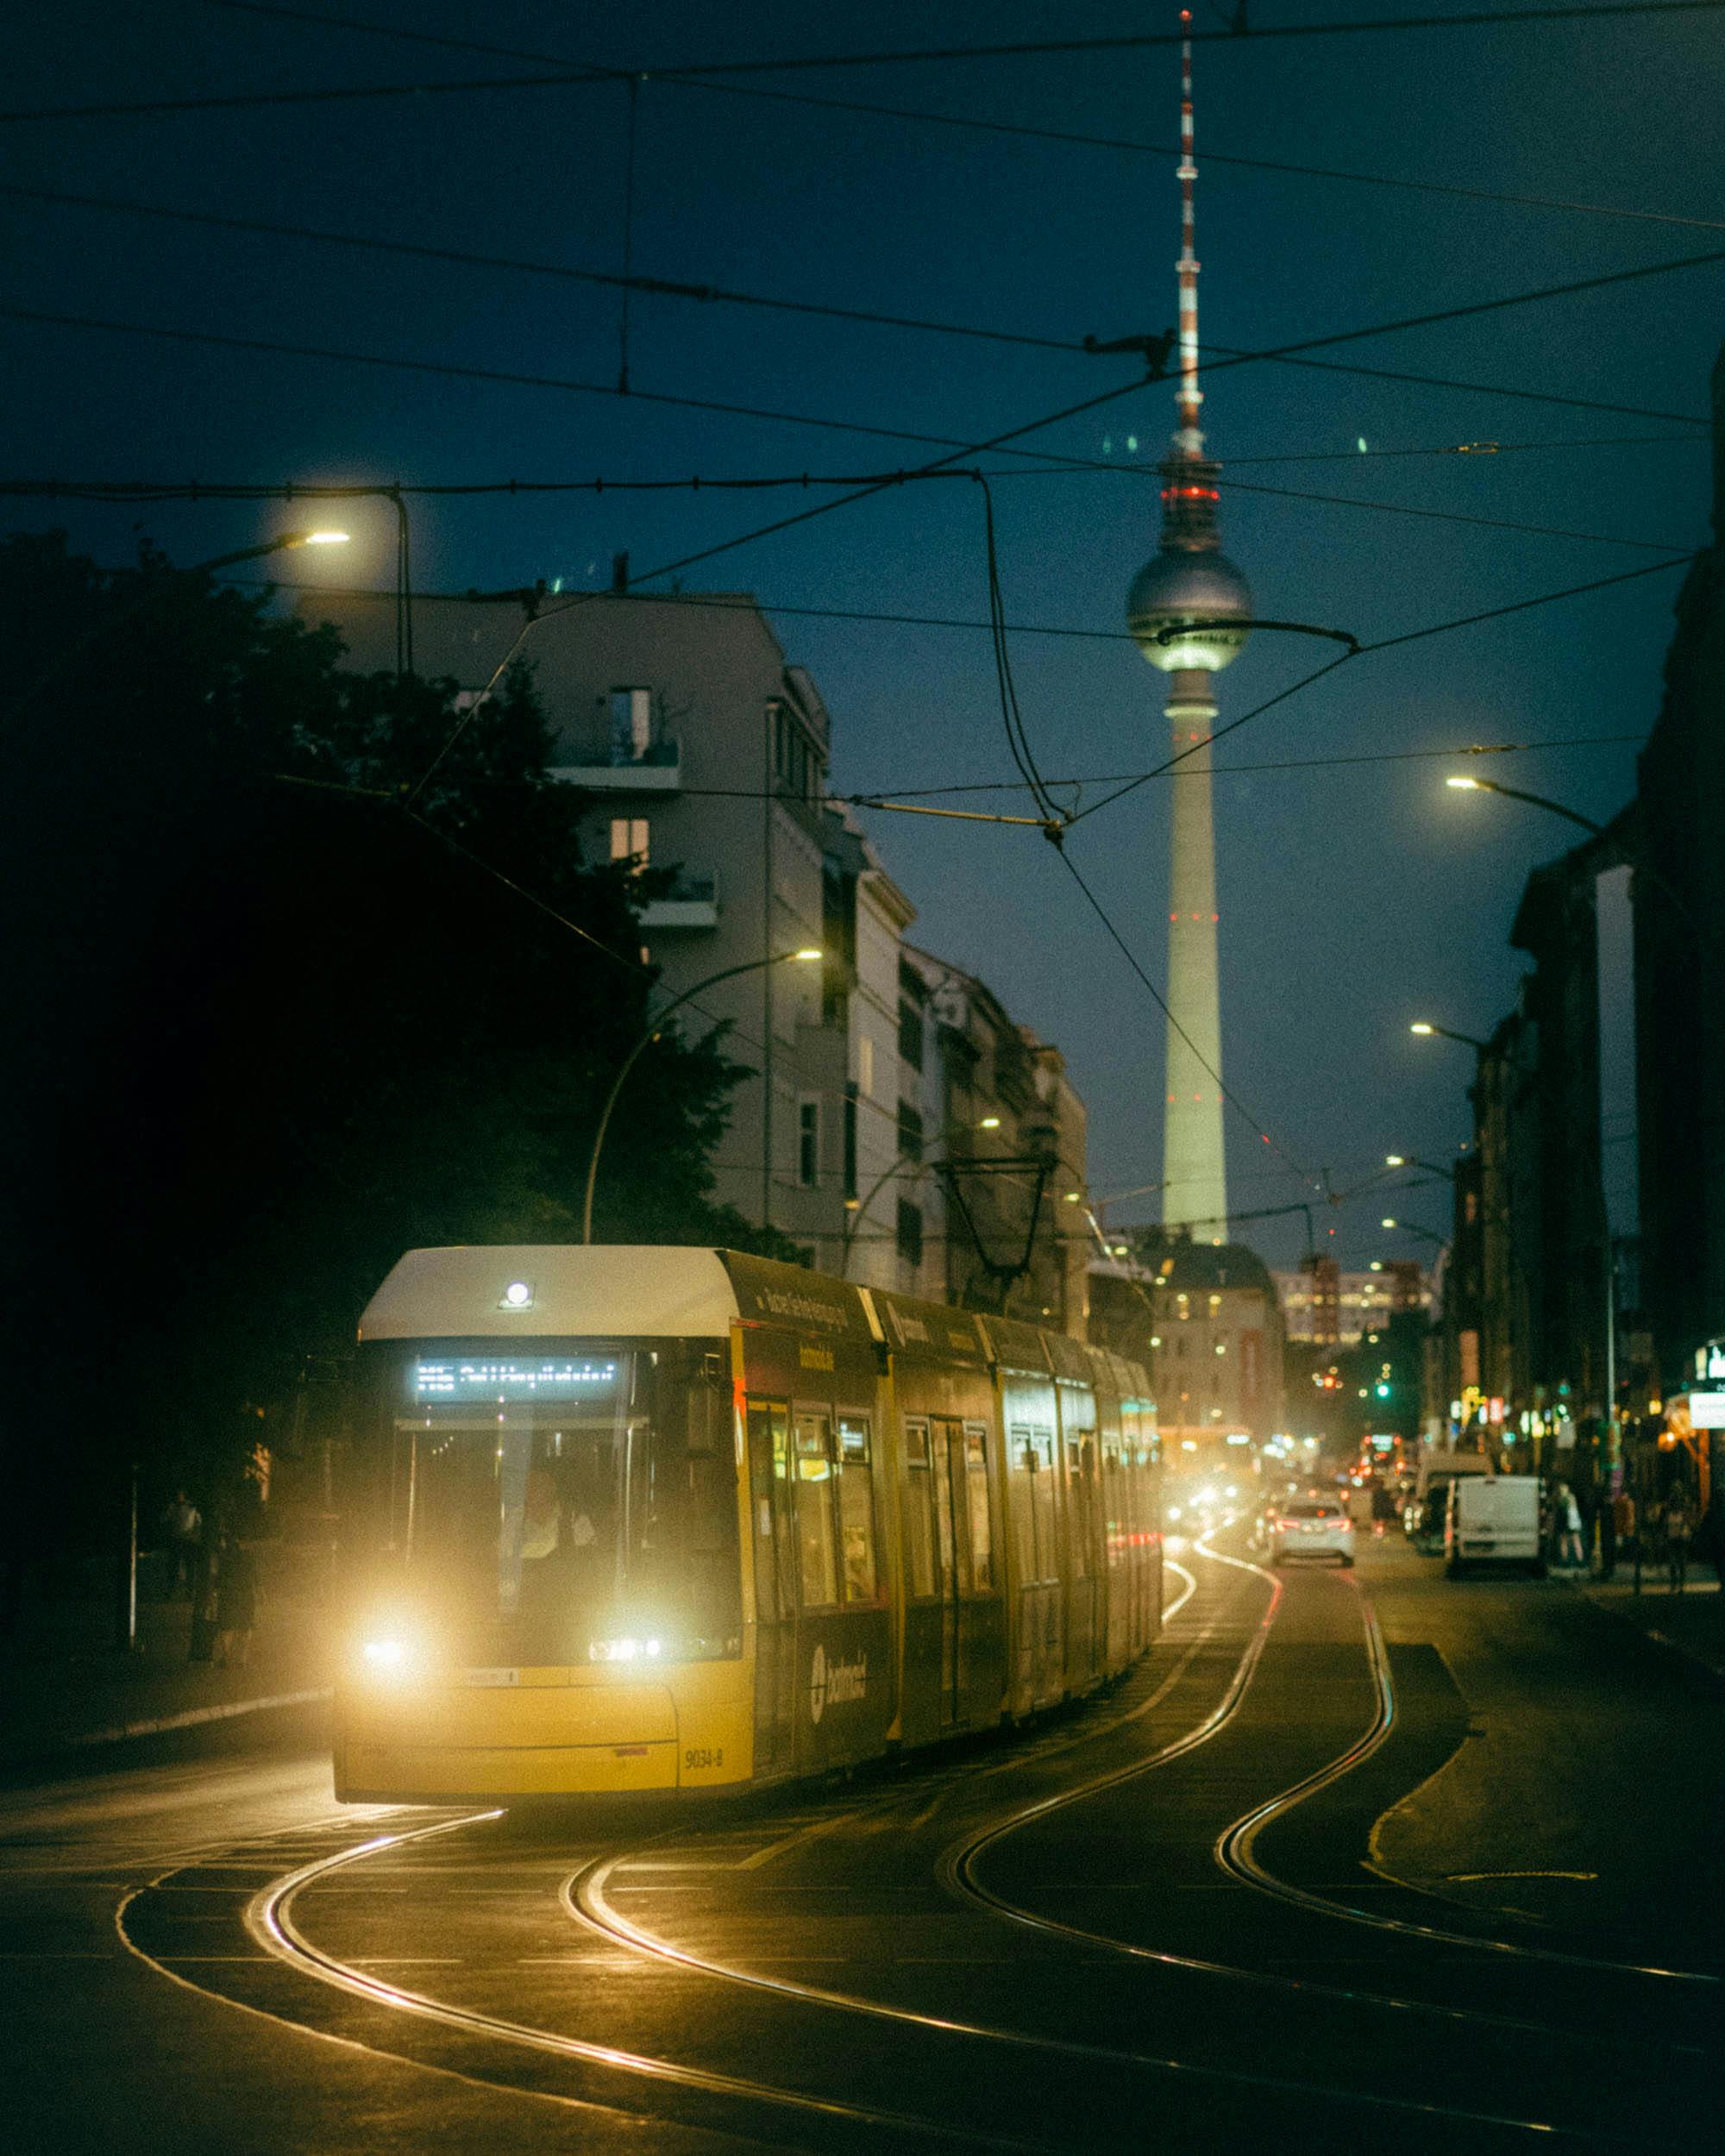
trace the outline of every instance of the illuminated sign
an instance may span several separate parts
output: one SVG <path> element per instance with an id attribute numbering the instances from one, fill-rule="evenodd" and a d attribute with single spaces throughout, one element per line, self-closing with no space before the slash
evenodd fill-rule
<path id="1" fill-rule="evenodd" d="M 524 1400 L 568 1401 L 605 1396 L 615 1388 L 619 1369 L 618 1360 L 560 1356 L 536 1357 L 474 1357 L 417 1360 L 411 1367 L 411 1387 L 413 1398 L 422 1401 L 492 1401 Z"/>
<path id="2" fill-rule="evenodd" d="M 1698 1429 L 1725 1429 L 1725 1392 L 1691 1391 L 1689 1396 L 1690 1420 L 1693 1427 Z"/>

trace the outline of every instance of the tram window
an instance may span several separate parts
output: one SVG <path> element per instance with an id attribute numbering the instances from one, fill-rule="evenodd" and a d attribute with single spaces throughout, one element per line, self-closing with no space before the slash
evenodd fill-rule
<path id="1" fill-rule="evenodd" d="M 569 1396 L 493 1396 L 486 1408 L 447 1389 L 473 1378 L 498 1388 L 512 1382 L 516 1364 L 443 1356 L 410 1369 L 419 1412 L 394 1424 L 391 1479 L 407 1501 L 398 1530 L 406 1564 L 448 1609 L 450 1628 L 473 1661 L 536 1666 L 586 1663 L 594 1641 L 609 1638 L 622 1611 L 645 1613 L 668 1659 L 708 1658 L 740 1651 L 736 1460 L 729 1445 L 700 1451 L 707 1388 L 704 1345 L 646 1351 L 600 1351 L 569 1358 L 581 1389 Z"/>
<path id="2" fill-rule="evenodd" d="M 1031 1485 L 1037 1471 L 1037 1452 L 1028 1426 L 1013 1426 L 1009 1433 L 1009 1460 L 1014 1471 L 1011 1480 L 1015 1487 L 1008 1499 L 1016 1575 L 1020 1583 L 1027 1583 L 1038 1578 L 1034 1539 L 1034 1498 Z"/>
<path id="3" fill-rule="evenodd" d="M 906 1474 L 904 1498 L 906 1569 L 907 1593 L 913 1597 L 925 1597 L 936 1592 L 933 1561 L 935 1501 L 928 1426 L 925 1421 L 907 1419 L 904 1426 Z"/>
<path id="4" fill-rule="evenodd" d="M 1066 1445 L 1070 1528 L 1072 1576 L 1080 1580 L 1088 1576 L 1090 1570 L 1090 1541 L 1093 1517 L 1094 1446 L 1087 1440 L 1070 1438 Z"/>
<path id="5" fill-rule="evenodd" d="M 867 1417 L 841 1414 L 838 1419 L 839 1462 L 839 1507 L 844 1600 L 848 1602 L 873 1601 L 877 1593 L 870 1432 Z"/>
<path id="6" fill-rule="evenodd" d="M 835 1470 L 832 1457 L 831 1420 L 826 1414 L 803 1413 L 795 1416 L 796 1509 L 801 1568 L 802 1605 L 806 1608 L 831 1607 L 839 1600 L 834 1520 Z"/>
<path id="7" fill-rule="evenodd" d="M 1103 1501 L 1105 1505 L 1107 1560 L 1110 1568 L 1117 1567 L 1123 1562 L 1125 1548 L 1124 1495 L 1119 1447 L 1113 1444 L 1104 1445 Z"/>
<path id="8" fill-rule="evenodd" d="M 1039 1428 L 1032 1433 L 1036 1467 L 1031 1482 L 1035 1561 L 1034 1579 L 1045 1583 L 1057 1578 L 1058 1571 L 1055 1539 L 1056 1526 L 1052 1433 Z"/>
<path id="9" fill-rule="evenodd" d="M 986 1432 L 982 1426 L 967 1424 L 964 1430 L 971 1586 L 977 1593 L 991 1593 L 994 1585 L 992 1536 L 986 1451 Z"/>

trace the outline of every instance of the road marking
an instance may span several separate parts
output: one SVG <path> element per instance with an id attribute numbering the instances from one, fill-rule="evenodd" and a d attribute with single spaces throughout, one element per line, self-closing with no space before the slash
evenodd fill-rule
<path id="1" fill-rule="evenodd" d="M 1592 1871 L 1558 1870 L 1518 1870 L 1444 1875 L 1452 1883 L 1472 1883 L 1524 1879 L 1565 1879 L 1587 1883 L 1596 1882 L 1601 1875 Z"/>

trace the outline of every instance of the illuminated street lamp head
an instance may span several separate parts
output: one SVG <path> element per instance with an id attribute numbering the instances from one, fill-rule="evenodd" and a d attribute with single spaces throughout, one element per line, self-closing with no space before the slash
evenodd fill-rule
<path id="1" fill-rule="evenodd" d="M 1406 1164 L 1405 1156 L 1396 1154 L 1391 1154 L 1385 1156 L 1385 1166 L 1391 1168 L 1398 1168 Z"/>
<path id="2" fill-rule="evenodd" d="M 806 947 L 787 955 L 792 961 L 797 962 L 809 962 L 821 961 L 824 957 L 824 950 L 815 947 Z"/>
<path id="3" fill-rule="evenodd" d="M 350 542 L 350 535 L 343 530 L 321 529 L 306 532 L 285 535 L 278 543 L 284 548 L 319 547 L 347 544 Z"/>
<path id="4" fill-rule="evenodd" d="M 1412 1023 L 1409 1027 L 1410 1033 L 1417 1036 L 1427 1037 L 1433 1036 L 1436 1030 L 1433 1025 L 1427 1022 L 1420 1021 Z"/>
<path id="5" fill-rule="evenodd" d="M 1446 778 L 1446 787 L 1458 790 L 1485 790 L 1483 782 L 1473 777 L 1464 775 L 1452 775 Z"/>
<path id="6" fill-rule="evenodd" d="M 1399 1224 L 1394 1217 L 1385 1217 L 1381 1219 L 1380 1226 L 1384 1230 L 1395 1230 Z"/>
<path id="7" fill-rule="evenodd" d="M 992 1131 L 1000 1128 L 1000 1118 L 997 1116 L 988 1116 L 980 1119 L 977 1127 L 982 1130 Z"/>

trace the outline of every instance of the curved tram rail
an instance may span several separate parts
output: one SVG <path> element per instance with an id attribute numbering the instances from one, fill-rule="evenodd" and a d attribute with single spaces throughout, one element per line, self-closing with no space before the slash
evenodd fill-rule
<path id="1" fill-rule="evenodd" d="M 259 1946 L 299 1972 L 373 2003 L 463 2032 L 722 2100 L 800 2114 L 833 2127 L 1038 2153 L 1055 2146 L 652 2056 L 447 2002 L 383 1980 L 317 1946 L 296 1920 L 295 1902 L 309 1887 L 370 1858 L 496 1820 L 489 1808 L 367 1839 L 296 1868 L 257 1893 L 245 1911 L 248 1927 Z M 713 1961 L 655 1936 L 621 1915 L 605 1898 L 605 1885 L 639 1844 L 603 1854 L 566 1881 L 562 1894 L 572 1916 L 612 1943 L 714 1980 L 748 1987 L 799 2003 L 1045 2057 L 1125 2067 L 1250 2091 L 1320 2097 L 1355 2109 L 1584 2140 L 1611 2138 L 1542 2120 L 1433 2103 L 1019 2030 L 905 2007 Z M 1142 1760 L 1090 1778 L 996 1821 L 947 1853 L 941 1868 L 949 1883 L 997 1915 L 1087 1946 L 1243 1983 L 1561 2038 L 1571 2032 L 1162 1952 L 1021 1909 L 978 1883 L 973 1867 L 983 1851 L 1034 1819 L 1151 1771 L 1210 1740 L 1235 1718 L 1256 1672 L 1282 1601 L 1282 1585 L 1259 1568 L 1198 1545 L 1198 1556 L 1262 1577 L 1272 1593 L 1218 1701 L 1195 1724 Z M 1488 1952 L 1513 1951 L 1628 1973 L 1708 1981 L 1695 1972 L 1653 1970 L 1446 1932 L 1351 1909 L 1279 1880 L 1257 1861 L 1253 1842 L 1272 1820 L 1355 1767 L 1382 1743 L 1394 1720 L 1394 1695 L 1381 1636 L 1367 1608 L 1365 1628 L 1378 1705 L 1372 1726 L 1339 1756 L 1233 1824 L 1217 1841 L 1216 1861 L 1245 1882 L 1315 1912 Z M 1169 1693 L 1208 1634 L 1206 1628 L 1148 1701 L 1052 1749 L 1071 1750 L 1146 1714 Z M 126 1935 L 123 1903 L 116 1921 L 129 1949 L 183 1985 L 189 1980 L 153 1959 Z M 834 1824 L 879 1808 L 878 1802 L 847 1808 Z M 606 2108 L 601 2101 L 561 2097 L 588 2108 Z"/>

